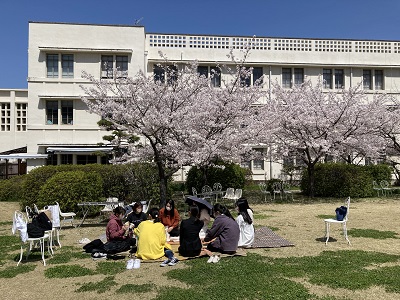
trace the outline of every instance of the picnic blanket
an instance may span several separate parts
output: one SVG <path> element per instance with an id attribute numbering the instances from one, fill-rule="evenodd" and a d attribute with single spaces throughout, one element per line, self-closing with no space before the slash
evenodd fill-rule
<path id="1" fill-rule="evenodd" d="M 251 248 L 273 248 L 284 247 L 293 246 L 295 245 L 291 242 L 283 238 L 278 235 L 268 227 L 261 227 L 255 229 L 255 237 L 254 242 Z"/>

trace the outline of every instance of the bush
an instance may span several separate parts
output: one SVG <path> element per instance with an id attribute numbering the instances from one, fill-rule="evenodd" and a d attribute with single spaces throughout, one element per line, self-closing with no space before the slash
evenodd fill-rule
<path id="1" fill-rule="evenodd" d="M 315 187 L 314 196 L 329 197 L 336 197 L 341 198 L 349 196 L 354 197 L 370 197 L 374 195 L 372 184 L 372 180 L 390 180 L 390 176 L 391 172 L 389 167 L 385 165 L 371 166 L 362 166 L 349 164 L 335 163 L 328 163 L 326 164 L 317 164 L 315 167 Z M 301 186 L 302 192 L 309 195 L 308 184 L 308 174 L 306 169 L 302 175 Z"/>
<path id="2" fill-rule="evenodd" d="M 61 210 L 70 210 L 74 211 L 78 210 L 77 204 L 81 202 L 99 201 L 102 196 L 102 180 L 100 175 L 94 172 L 72 171 L 66 172 L 58 172 L 49 179 L 46 182 L 40 189 L 37 200 L 38 207 L 42 207 L 46 205 L 55 203 L 56 201 L 59 202 Z"/>
<path id="3" fill-rule="evenodd" d="M 219 182 L 222 186 L 224 190 L 229 187 L 235 188 L 241 188 L 245 185 L 247 172 L 245 168 L 241 168 L 238 164 L 232 163 L 219 162 L 216 166 L 205 168 L 192 167 L 189 171 L 187 176 L 186 185 L 190 194 L 193 186 L 199 193 L 204 185 L 208 185 L 212 187 L 213 184 Z"/>
<path id="4" fill-rule="evenodd" d="M 24 187 L 27 176 L 26 175 L 23 175 L 19 176 L 15 176 L 8 179 L 0 180 L 0 201 L 20 202 L 23 197 L 23 187 Z"/>

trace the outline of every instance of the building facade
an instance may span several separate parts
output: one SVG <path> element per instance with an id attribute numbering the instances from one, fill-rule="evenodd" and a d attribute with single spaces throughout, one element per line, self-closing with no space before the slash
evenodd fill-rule
<path id="1" fill-rule="evenodd" d="M 212 84 L 218 87 L 228 75 L 226 71 L 217 67 L 231 62 L 227 56 L 231 48 L 238 57 L 245 44 L 252 41 L 253 47 L 245 63 L 253 69 L 253 73 L 247 84 L 251 85 L 258 79 L 262 79 L 266 90 L 274 81 L 287 88 L 300 84 L 307 78 L 314 82 L 322 75 L 324 88 L 328 91 L 355 86 L 361 82 L 365 91 L 371 94 L 378 92 L 399 94 L 400 78 L 400 41 L 350 40 L 224 36 L 146 33 L 143 26 L 78 24 L 29 22 L 28 90 L 0 90 L 0 99 L 2 114 L 0 128 L 4 143 L 0 145 L 0 151 L 4 152 L 26 146 L 27 155 L 43 155 L 43 157 L 26 160 L 28 171 L 38 165 L 70 163 L 74 164 L 105 163 L 108 156 L 94 155 L 99 152 L 109 153 L 112 147 L 98 146 L 106 132 L 97 126 L 100 116 L 89 114 L 84 103 L 80 100 L 83 93 L 81 86 L 89 83 L 81 77 L 83 70 L 97 78 L 110 79 L 115 75 L 109 70 L 116 67 L 121 76 L 133 76 L 140 70 L 159 79 L 164 75 L 156 65 L 163 61 L 159 54 L 160 50 L 172 62 L 177 64 L 197 60 L 199 64 L 199 72 L 206 75 L 215 74 Z M 256 181 L 280 177 L 284 161 L 274 162 L 267 157 L 263 160 L 244 162 L 243 166 L 250 168 Z M 176 173 L 175 180 L 184 180 L 185 171 Z M 266 146 L 256 146 L 259 151 L 266 151 Z"/>

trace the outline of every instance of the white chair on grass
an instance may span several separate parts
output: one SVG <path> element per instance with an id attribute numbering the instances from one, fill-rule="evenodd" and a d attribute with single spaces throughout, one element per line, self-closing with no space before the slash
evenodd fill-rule
<path id="1" fill-rule="evenodd" d="M 389 182 L 385 180 L 382 180 L 380 183 L 380 185 L 382 189 L 384 195 L 386 196 L 390 194 L 391 196 L 392 192 L 392 188 L 390 188 Z"/>
<path id="2" fill-rule="evenodd" d="M 290 189 L 290 187 L 289 183 L 285 182 L 282 182 L 281 186 L 282 188 L 281 192 L 285 195 L 286 201 L 288 198 L 288 196 L 290 196 L 292 201 L 293 201 L 293 193 Z"/>
<path id="3" fill-rule="evenodd" d="M 118 198 L 114 197 L 110 197 L 108 198 L 107 198 L 106 202 L 111 204 L 106 204 L 102 210 L 99 212 L 102 214 L 108 214 L 108 215 L 112 213 L 115 207 L 118 206 Z"/>
<path id="4" fill-rule="evenodd" d="M 268 188 L 266 183 L 265 182 L 261 182 L 260 184 L 259 182 L 259 188 L 262 194 L 264 194 L 264 200 L 266 203 L 267 199 L 267 195 L 270 194 L 267 188 Z"/>
<path id="5" fill-rule="evenodd" d="M 225 195 L 223 195 L 222 199 L 228 199 L 232 200 L 233 199 L 235 195 L 234 192 L 235 194 L 235 189 L 233 188 L 227 188 Z"/>
<path id="6" fill-rule="evenodd" d="M 235 203 L 236 201 L 237 200 L 242 197 L 242 189 L 236 189 L 234 193 L 233 199 L 232 199 Z"/>
<path id="7" fill-rule="evenodd" d="M 351 245 L 351 244 L 348 238 L 347 231 L 347 224 L 349 212 L 350 204 L 350 197 L 348 197 L 345 201 L 344 206 L 348 207 L 347 208 L 347 212 L 343 220 L 341 221 L 334 219 L 324 219 L 325 225 L 325 237 L 326 239 L 325 244 L 327 245 L 329 239 L 330 233 L 330 225 L 333 224 L 341 224 L 343 228 L 343 231 L 344 237 L 348 244 Z"/>
<path id="8" fill-rule="evenodd" d="M 50 255 L 52 255 L 50 251 L 50 238 L 48 234 L 44 234 L 42 237 L 34 238 L 29 238 L 27 231 L 27 220 L 23 213 L 19 211 L 15 211 L 13 221 L 12 233 L 15 234 L 18 230 L 20 237 L 21 241 L 20 252 L 20 257 L 17 266 L 19 265 L 22 260 L 24 246 L 27 246 L 26 260 L 27 260 L 32 249 L 37 242 L 40 246 L 41 255 L 44 266 L 46 266 L 46 263 L 44 255 L 45 243 L 46 239 L 48 242 L 48 251 Z"/>
<path id="9" fill-rule="evenodd" d="M 381 191 L 382 195 L 383 195 L 384 192 L 381 186 L 382 185 L 380 185 L 375 181 L 372 182 L 373 186 L 373 191 L 374 189 L 377 193 L 378 198 Z"/>
<path id="10" fill-rule="evenodd" d="M 281 182 L 274 182 L 272 185 L 272 193 L 274 201 L 275 199 L 276 194 L 279 194 L 280 196 L 281 201 L 282 199 L 282 187 Z"/>
<path id="11" fill-rule="evenodd" d="M 59 215 L 62 219 L 60 221 L 60 229 L 62 228 L 61 223 L 71 223 L 71 225 L 75 227 L 73 224 L 74 218 L 76 215 L 76 213 L 72 212 L 62 212 L 60 208 L 60 206 L 58 202 L 56 202 L 57 207 L 58 205 Z"/>
<path id="12" fill-rule="evenodd" d="M 152 199 L 148 200 L 150 201 L 141 201 L 142 207 L 142 211 L 143 213 L 147 213 L 150 207 L 150 205 L 152 201 Z"/>
<path id="13" fill-rule="evenodd" d="M 197 191 L 195 187 L 192 187 L 192 194 L 193 196 L 197 196 Z"/>
<path id="14" fill-rule="evenodd" d="M 219 201 L 218 200 L 219 195 L 222 196 L 222 187 L 221 183 L 214 183 L 213 188 L 213 190 L 215 194 L 215 202 Z"/>
<path id="15" fill-rule="evenodd" d="M 206 185 L 204 186 L 203 186 L 201 191 L 202 195 L 202 198 L 211 200 L 212 192 L 212 188 L 210 186 Z"/>
<path id="16" fill-rule="evenodd" d="M 45 233 L 50 233 L 51 245 L 54 245 L 54 239 L 56 239 L 57 243 L 57 244 L 61 249 L 60 237 L 59 239 L 60 233 L 59 235 L 61 227 L 60 220 L 59 208 L 58 204 L 54 205 L 49 205 L 44 208 L 46 210 L 50 211 L 51 217 L 52 226 L 52 230 L 45 231 L 47 232 Z"/>

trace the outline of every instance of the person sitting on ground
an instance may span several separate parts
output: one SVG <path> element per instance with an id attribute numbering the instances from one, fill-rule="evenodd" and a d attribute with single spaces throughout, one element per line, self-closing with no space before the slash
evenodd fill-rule
<path id="1" fill-rule="evenodd" d="M 134 229 L 134 233 L 138 239 L 138 247 L 137 251 L 136 256 L 144 260 L 148 260 L 159 259 L 165 255 L 168 258 L 160 264 L 163 267 L 168 265 L 173 267 L 178 261 L 171 249 L 171 247 L 166 241 L 166 236 L 165 229 L 159 218 L 159 210 L 156 208 L 151 208 L 148 216 L 148 220 L 141 222 L 138 227 Z"/>
<path id="2" fill-rule="evenodd" d="M 131 222 L 129 223 L 134 225 L 132 226 L 134 227 L 138 227 L 139 224 L 143 221 L 147 220 L 147 214 L 146 214 L 142 211 L 143 209 L 143 205 L 139 202 L 137 202 L 133 205 L 132 210 L 129 214 L 128 212 L 127 221 Z"/>
<path id="3" fill-rule="evenodd" d="M 180 218 L 178 210 L 175 207 L 174 201 L 172 199 L 167 201 L 164 208 L 160 209 L 159 214 L 161 223 L 166 227 L 168 227 L 167 232 L 168 232 L 170 236 L 174 237 L 179 236 L 179 226 Z"/>
<path id="4" fill-rule="evenodd" d="M 217 252 L 227 254 L 234 254 L 237 249 L 240 233 L 239 227 L 235 220 L 232 216 L 227 208 L 218 203 L 213 206 L 213 212 L 215 220 L 211 228 L 207 232 L 204 242 L 210 242 L 207 246 L 207 250 L 213 252 Z M 218 262 L 219 257 L 211 254 L 208 262 Z"/>
<path id="5" fill-rule="evenodd" d="M 246 248 L 251 247 L 254 241 L 253 211 L 249 208 L 248 201 L 244 198 L 239 198 L 236 203 L 236 208 L 239 214 L 235 221 L 239 224 L 240 231 L 240 235 L 238 245 L 238 247 L 242 247 Z"/>
<path id="6" fill-rule="evenodd" d="M 200 255 L 202 251 L 202 244 L 199 235 L 200 230 L 203 228 L 204 222 L 198 219 L 199 212 L 199 208 L 194 205 L 190 207 L 189 214 L 189 218 L 181 221 L 180 228 L 180 245 L 178 249 L 180 255 L 187 257 L 194 257 Z"/>
<path id="7" fill-rule="evenodd" d="M 204 239 L 205 235 L 206 237 L 206 232 L 208 228 L 208 225 L 211 219 L 209 212 L 209 209 L 203 204 L 193 201 L 192 204 L 193 205 L 198 207 L 199 213 L 199 219 L 201 222 L 202 220 L 204 224 L 202 229 L 201 229 L 199 234 L 200 238 Z"/>
<path id="8" fill-rule="evenodd" d="M 112 254 L 120 252 L 128 251 L 130 249 L 131 254 L 136 251 L 136 240 L 133 236 L 133 233 L 128 222 L 124 224 L 121 222 L 125 215 L 125 209 L 119 206 L 114 209 L 112 214 L 106 227 L 106 234 L 107 242 L 104 247 L 108 254 Z"/>

